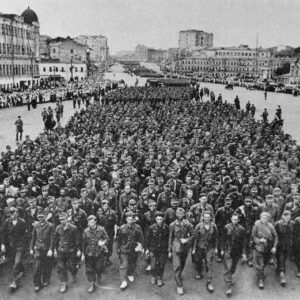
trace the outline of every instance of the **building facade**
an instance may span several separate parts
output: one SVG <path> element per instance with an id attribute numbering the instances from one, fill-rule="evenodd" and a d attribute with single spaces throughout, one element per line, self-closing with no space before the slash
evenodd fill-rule
<path id="1" fill-rule="evenodd" d="M 87 46 L 76 41 L 69 37 L 65 38 L 61 38 L 59 37 L 55 39 L 53 39 L 49 42 L 50 58 L 53 59 L 58 59 L 61 61 L 65 61 L 78 60 L 83 61 L 85 62 L 87 58 Z"/>
<path id="2" fill-rule="evenodd" d="M 208 33 L 201 30 L 196 30 L 192 29 L 194 30 L 183 30 L 179 32 L 179 48 L 182 49 L 190 49 L 196 47 L 208 48 L 213 47 L 213 35 L 212 33 Z"/>
<path id="3" fill-rule="evenodd" d="M 270 51 L 259 48 L 257 49 L 252 49 L 245 45 L 237 47 L 215 48 L 193 51 L 193 56 L 187 57 L 179 61 L 178 67 L 178 71 L 182 73 L 194 73 L 200 75 L 206 74 L 205 75 L 221 78 L 234 76 L 255 77 L 263 79 L 269 79 L 274 76 L 275 70 L 283 65 L 283 63 L 287 61 L 287 59 L 275 58 Z"/>
<path id="4" fill-rule="evenodd" d="M 71 61 L 73 62 L 67 61 L 63 61 L 52 59 L 46 60 L 41 60 L 40 65 L 40 73 L 41 79 L 61 81 L 62 80 L 67 82 L 74 81 L 81 81 L 87 79 L 87 66 L 84 62 L 77 60 Z"/>
<path id="5" fill-rule="evenodd" d="M 74 40 L 80 43 L 85 45 L 89 48 L 90 54 L 90 58 L 92 62 L 96 62 L 100 63 L 101 62 L 105 62 L 109 60 L 109 49 L 108 44 L 107 37 L 100 35 L 94 36 L 96 35 L 90 36 L 92 35 L 81 35 L 79 36 L 74 38 Z"/>
<path id="6" fill-rule="evenodd" d="M 38 64 L 39 60 L 39 25 L 38 18 L 34 11 L 28 7 L 20 16 L 13 14 L 0 14 L 0 89 L 6 89 L 31 87 L 39 85 L 39 68 Z"/>

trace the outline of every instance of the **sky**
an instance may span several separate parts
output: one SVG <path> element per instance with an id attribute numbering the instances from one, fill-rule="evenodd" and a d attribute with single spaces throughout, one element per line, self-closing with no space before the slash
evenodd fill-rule
<path id="1" fill-rule="evenodd" d="M 150 47 L 165 49 L 178 46 L 179 30 L 196 29 L 214 33 L 214 46 L 237 46 L 244 43 L 255 48 L 258 33 L 258 46 L 267 47 L 282 45 L 300 46 L 300 0 L 1 0 L 0 12 L 20 14 L 29 6 L 37 13 L 40 24 L 40 33 L 53 37 L 60 36 L 69 36 L 73 37 L 83 34 L 97 35 L 101 34 L 107 36 L 111 55 L 121 50 L 133 50 L 137 44 L 143 44 Z"/>

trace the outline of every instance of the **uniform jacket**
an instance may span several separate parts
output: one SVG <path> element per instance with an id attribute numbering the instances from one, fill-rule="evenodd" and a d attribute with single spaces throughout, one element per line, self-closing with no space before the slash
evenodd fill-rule
<path id="1" fill-rule="evenodd" d="M 70 223 L 68 223 L 66 229 L 63 228 L 62 224 L 61 224 L 56 227 L 54 241 L 54 248 L 61 252 L 67 253 L 77 251 L 79 247 L 78 235 L 78 231 L 76 226 Z"/>
<path id="2" fill-rule="evenodd" d="M 245 240 L 246 242 L 245 235 L 245 230 L 242 226 L 238 224 L 234 225 L 231 223 L 225 226 L 224 231 L 224 237 L 223 242 L 222 249 L 227 252 L 233 257 L 239 257 L 244 252 L 245 248 Z"/>
<path id="3" fill-rule="evenodd" d="M 150 252 L 159 253 L 167 252 L 169 250 L 168 249 L 169 227 L 165 224 L 163 223 L 161 227 L 157 225 L 157 223 L 150 225 L 149 229 L 145 242 L 145 248 L 149 250 Z"/>
<path id="4" fill-rule="evenodd" d="M 16 225 L 14 225 L 12 220 L 13 219 L 9 218 L 4 222 L 2 234 L 2 243 L 5 245 L 6 249 L 23 250 L 25 243 L 26 224 L 24 220 L 22 218 L 18 218 L 17 221 Z"/>
<path id="5" fill-rule="evenodd" d="M 216 247 L 218 239 L 218 231 L 216 226 L 213 222 L 209 224 L 210 226 L 208 230 L 205 228 L 205 224 L 206 223 L 202 222 L 195 227 L 194 236 L 194 242 L 196 246 L 196 248 L 199 248 L 208 250 Z"/>
<path id="6" fill-rule="evenodd" d="M 41 251 L 48 251 L 50 248 L 52 251 L 54 244 L 54 227 L 52 223 L 45 221 L 45 222 L 42 226 L 39 222 L 38 224 L 34 226 L 32 234 L 31 244 L 30 249 L 33 249 L 35 252 L 35 256 L 39 256 Z"/>

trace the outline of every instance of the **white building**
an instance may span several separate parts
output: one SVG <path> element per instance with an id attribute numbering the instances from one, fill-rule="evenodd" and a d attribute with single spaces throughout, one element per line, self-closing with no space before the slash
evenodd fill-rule
<path id="1" fill-rule="evenodd" d="M 21 16 L 14 14 L 6 14 L 0 13 L 0 88 L 9 89 L 14 87 L 19 88 L 30 87 L 39 84 L 39 70 L 38 66 L 39 56 L 39 25 L 38 18 L 35 12 L 28 7 L 22 14 Z"/>
<path id="2" fill-rule="evenodd" d="M 74 40 L 80 43 L 85 45 L 89 47 L 90 53 L 90 60 L 94 62 L 104 62 L 108 60 L 109 58 L 109 49 L 107 39 L 107 37 L 100 35 L 95 36 L 87 35 L 81 35 L 79 36 L 74 38 Z"/>
<path id="3" fill-rule="evenodd" d="M 67 82 L 74 81 L 81 81 L 87 78 L 87 64 L 81 61 L 75 60 L 71 62 L 69 61 L 49 60 L 43 61 L 43 59 L 40 63 L 40 73 L 41 79 L 65 81 Z"/>

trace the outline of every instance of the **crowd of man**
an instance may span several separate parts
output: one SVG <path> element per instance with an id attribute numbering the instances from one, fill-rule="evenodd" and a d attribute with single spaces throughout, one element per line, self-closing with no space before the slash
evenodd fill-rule
<path id="1" fill-rule="evenodd" d="M 10 287 L 13 292 L 18 287 L 24 272 L 24 254 L 29 252 L 33 257 L 33 284 L 36 292 L 48 286 L 55 260 L 60 284 L 60 292 L 65 293 L 69 286 L 68 271 L 76 283 L 80 261 L 84 261 L 89 293 L 101 284 L 101 275 L 110 264 L 115 239 L 119 259 L 120 287 L 122 291 L 133 281 L 139 252 L 144 252 L 146 270 L 151 271 L 151 283 L 160 287 L 164 285 L 163 279 L 164 269 L 169 257 L 172 262 L 177 293 L 184 295 L 182 273 L 187 259 L 190 254 L 195 270 L 195 279 L 200 281 L 205 275 L 207 291 L 213 292 L 214 264 L 223 261 L 227 296 L 232 295 L 233 277 L 240 259 L 250 267 L 255 266 L 258 287 L 263 289 L 265 282 L 265 268 L 270 264 L 277 264 L 276 273 L 282 286 L 286 284 L 286 262 L 289 258 L 297 265 L 296 277 L 300 277 L 300 242 L 299 147 L 293 139 L 280 128 L 274 129 L 268 121 L 256 121 L 251 113 L 225 101 L 220 97 L 215 101 L 201 102 L 191 98 L 194 93 L 191 87 L 154 88 L 146 87 L 136 87 L 113 91 L 100 102 L 95 102 L 73 115 L 67 125 L 41 134 L 32 141 L 28 135 L 14 152 L 9 146 L 0 158 L 1 248 L 3 258 L 13 261 L 12 280 Z"/>

